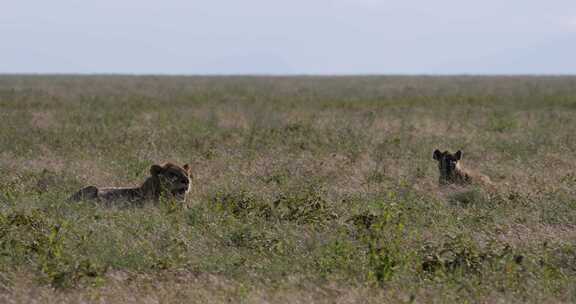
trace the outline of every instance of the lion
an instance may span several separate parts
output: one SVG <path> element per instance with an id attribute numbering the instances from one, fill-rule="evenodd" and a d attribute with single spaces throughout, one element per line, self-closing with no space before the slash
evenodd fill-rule
<path id="1" fill-rule="evenodd" d="M 146 201 L 159 202 L 160 197 L 173 198 L 180 202 L 184 202 L 190 189 L 190 168 L 188 163 L 181 167 L 171 163 L 166 163 L 162 165 L 153 164 L 150 168 L 150 175 L 140 187 L 131 188 L 129 187 L 112 187 L 98 188 L 94 186 L 88 186 L 78 191 L 69 198 L 69 201 L 77 202 L 83 200 L 94 201 L 108 205 L 119 202 L 125 202 L 139 204 Z"/>
<path id="2" fill-rule="evenodd" d="M 468 185 L 474 183 L 478 183 L 492 186 L 492 183 L 488 177 L 478 173 L 474 173 L 466 170 L 461 167 L 462 151 L 460 150 L 453 154 L 447 151 L 441 152 L 437 149 L 433 153 L 433 159 L 437 161 L 440 175 L 439 176 L 439 185 L 446 185 L 452 184 L 461 185 Z"/>

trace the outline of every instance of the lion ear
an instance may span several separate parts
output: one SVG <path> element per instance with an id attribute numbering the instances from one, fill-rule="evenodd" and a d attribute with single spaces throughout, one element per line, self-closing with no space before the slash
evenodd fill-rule
<path id="1" fill-rule="evenodd" d="M 461 159 L 462 155 L 462 151 L 460 150 L 458 150 L 455 154 L 456 159 L 459 160 Z"/>
<path id="2" fill-rule="evenodd" d="M 183 167 L 184 170 L 188 173 L 190 173 L 190 169 L 191 169 L 189 165 L 190 164 L 185 164 Z"/>
<path id="3" fill-rule="evenodd" d="M 441 154 L 442 154 L 437 148 L 433 153 L 433 159 L 438 160 L 442 159 L 441 158 Z"/>
<path id="4" fill-rule="evenodd" d="M 163 169 L 160 165 L 155 164 L 150 167 L 150 173 L 152 176 L 156 176 L 161 173 Z"/>

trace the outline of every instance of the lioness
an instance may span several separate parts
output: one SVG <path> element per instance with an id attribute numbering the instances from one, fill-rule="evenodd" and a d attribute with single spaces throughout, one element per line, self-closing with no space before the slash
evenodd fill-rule
<path id="1" fill-rule="evenodd" d="M 466 185 L 474 182 L 478 182 L 490 185 L 493 184 L 487 176 L 480 174 L 474 174 L 463 169 L 460 164 L 460 161 L 462 157 L 462 151 L 458 150 L 456 153 L 452 154 L 447 151 L 441 152 L 437 149 L 433 153 L 433 158 L 438 162 L 439 174 L 440 172 L 439 181 L 440 185 L 456 184 L 461 185 Z"/>
<path id="2" fill-rule="evenodd" d="M 140 187 L 132 188 L 120 188 L 114 187 L 98 188 L 94 186 L 89 186 L 82 189 L 77 192 L 70 197 L 69 201 L 91 200 L 107 204 L 118 202 L 141 203 L 145 201 L 151 201 L 158 202 L 161 196 L 172 198 L 182 202 L 185 200 L 186 196 L 190 189 L 190 168 L 188 164 L 181 167 L 171 163 L 167 163 L 163 165 L 152 165 L 150 169 L 150 175 Z"/>

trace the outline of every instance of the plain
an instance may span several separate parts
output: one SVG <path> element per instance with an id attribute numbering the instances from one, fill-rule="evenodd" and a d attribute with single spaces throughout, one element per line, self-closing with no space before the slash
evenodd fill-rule
<path id="1" fill-rule="evenodd" d="M 75 303 L 79 302 L 142 303 L 198 302 L 379 303 L 511 302 L 516 303 L 575 302 L 576 292 L 576 77 L 377 76 L 331 77 L 36 76 L 0 75 L 0 302 Z M 191 164 L 192 188 L 185 206 L 169 201 L 140 208 L 107 208 L 89 203 L 66 203 L 66 197 L 83 185 L 132 185 L 144 179 L 151 164 L 167 161 Z M 490 177 L 498 189 L 494 192 L 476 187 L 439 189 L 437 166 L 431 155 L 434 150 L 464 150 L 463 164 Z"/>

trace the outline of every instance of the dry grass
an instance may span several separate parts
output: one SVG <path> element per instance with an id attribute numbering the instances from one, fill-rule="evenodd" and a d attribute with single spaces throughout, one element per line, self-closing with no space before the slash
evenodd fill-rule
<path id="1" fill-rule="evenodd" d="M 574 302 L 576 249 L 576 134 L 576 77 L 255 77 L 1 76 L 0 81 L 0 281 L 0 302 L 14 303 L 121 302 L 133 303 L 226 302 L 268 303 L 497 302 Z M 65 203 L 67 196 L 82 185 L 129 185 L 143 181 L 152 163 L 166 161 L 192 164 L 193 187 L 185 209 L 169 203 L 132 209 Z M 465 168 L 487 175 L 494 183 L 494 190 L 479 186 L 438 188 L 438 171 L 431 152 L 435 149 L 464 151 Z"/>

